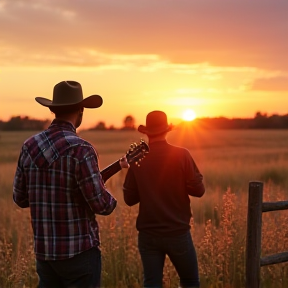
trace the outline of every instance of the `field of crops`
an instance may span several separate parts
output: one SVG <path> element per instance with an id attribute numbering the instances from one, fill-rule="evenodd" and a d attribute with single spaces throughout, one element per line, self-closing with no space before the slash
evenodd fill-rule
<path id="1" fill-rule="evenodd" d="M 200 199 L 191 198 L 191 207 L 193 211 L 192 233 L 198 256 L 202 288 L 236 288 L 245 286 L 245 260 L 246 238 L 247 198 L 249 181 L 257 180 L 264 182 L 264 201 L 288 200 L 288 130 L 201 130 L 188 126 L 182 129 L 169 132 L 168 142 L 189 149 L 205 179 L 206 194 Z M 16 207 L 12 200 L 12 184 L 19 151 L 24 140 L 34 132 L 0 132 L 0 288 L 37 287 L 37 275 L 35 271 L 32 236 L 29 220 L 29 210 Z M 110 216 L 97 216 L 100 227 L 103 261 L 102 282 L 104 288 L 141 287 L 142 269 L 136 243 L 137 235 L 135 224 L 138 206 L 128 207 L 123 203 L 122 185 L 126 171 L 122 170 L 108 180 L 107 187 L 118 200 L 118 206 Z M 135 131 L 81 131 L 80 136 L 92 142 L 99 154 L 99 163 L 101 170 L 118 159 L 128 150 L 131 143 L 138 142 L 143 135 Z M 263 213 L 262 255 L 288 251 L 288 211 Z M 261 287 L 288 288 L 288 263 L 266 266 L 261 268 Z M 164 280 L 164 287 L 178 287 L 177 275 L 168 258 L 165 263 Z"/>

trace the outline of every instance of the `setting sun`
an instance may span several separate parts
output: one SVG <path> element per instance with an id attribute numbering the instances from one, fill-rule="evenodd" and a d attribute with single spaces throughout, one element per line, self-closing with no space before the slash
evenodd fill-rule
<path id="1" fill-rule="evenodd" d="M 185 121 L 192 121 L 196 118 L 196 114 L 192 109 L 188 109 L 184 111 L 182 115 L 182 119 Z"/>

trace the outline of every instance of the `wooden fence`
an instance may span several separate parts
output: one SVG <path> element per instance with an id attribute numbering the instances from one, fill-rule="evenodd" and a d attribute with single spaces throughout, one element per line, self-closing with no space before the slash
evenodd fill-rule
<path id="1" fill-rule="evenodd" d="M 283 252 L 263 257 L 261 257 L 261 244 L 262 222 L 262 213 L 265 212 L 288 209 L 288 201 L 268 202 L 263 202 L 263 182 L 254 181 L 249 183 L 248 207 L 247 216 L 247 227 L 246 250 L 246 288 L 260 288 L 260 269 L 262 266 L 275 264 L 284 262 L 288 262 L 288 252 Z M 283 223 L 284 226 L 286 223 Z"/>

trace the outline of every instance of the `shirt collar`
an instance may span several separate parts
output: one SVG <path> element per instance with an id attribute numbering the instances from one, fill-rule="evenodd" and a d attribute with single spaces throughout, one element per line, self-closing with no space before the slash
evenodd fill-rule
<path id="1" fill-rule="evenodd" d="M 57 126 L 62 128 L 63 129 L 71 131 L 75 133 L 76 133 L 76 129 L 74 125 L 70 122 L 59 119 L 54 119 L 51 124 L 50 127 L 54 127 Z"/>

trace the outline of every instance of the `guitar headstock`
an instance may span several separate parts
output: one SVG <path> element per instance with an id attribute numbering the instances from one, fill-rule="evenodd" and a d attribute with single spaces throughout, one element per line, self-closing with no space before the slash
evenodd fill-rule
<path id="1" fill-rule="evenodd" d="M 137 164 L 135 165 L 140 166 L 139 162 L 144 158 L 147 153 L 149 153 L 149 147 L 147 143 L 142 139 L 141 139 L 139 143 L 140 144 L 134 143 L 133 142 L 130 146 L 130 149 L 127 151 L 126 156 L 128 163 L 136 162 L 134 163 Z"/>

